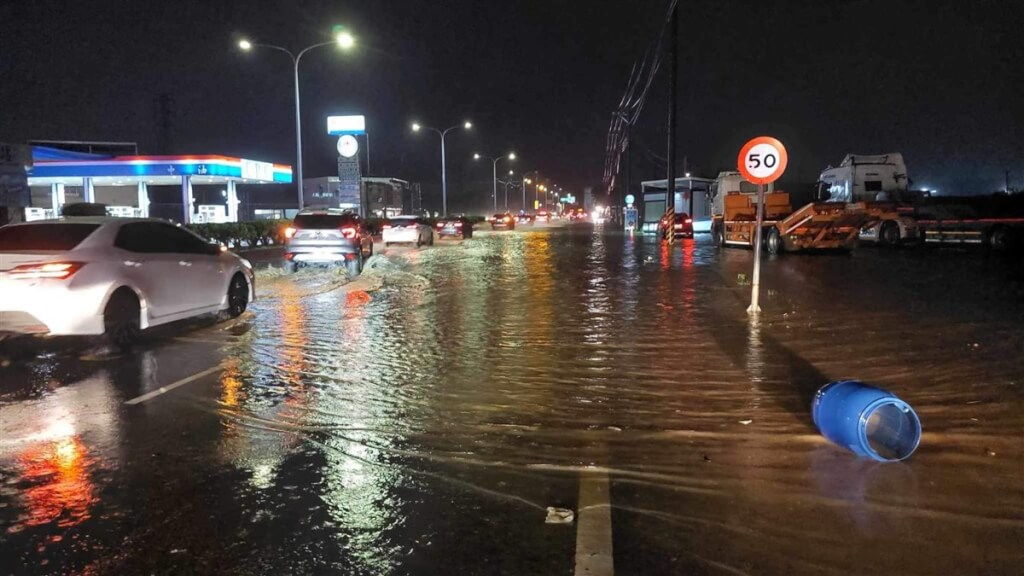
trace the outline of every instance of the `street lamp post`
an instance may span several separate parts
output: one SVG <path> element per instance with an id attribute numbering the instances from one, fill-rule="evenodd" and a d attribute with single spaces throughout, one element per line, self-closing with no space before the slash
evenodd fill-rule
<path id="1" fill-rule="evenodd" d="M 336 45 L 343 50 L 347 50 L 353 47 L 355 43 L 354 37 L 342 28 L 337 27 L 335 40 L 328 42 L 322 42 L 307 47 L 300 51 L 297 55 L 286 48 L 269 44 L 253 43 L 243 38 L 238 44 L 239 48 L 246 52 L 254 48 L 267 48 L 285 53 L 292 59 L 294 76 L 295 112 L 297 185 L 298 205 L 299 210 L 303 210 L 304 204 L 302 150 L 300 100 L 299 73 L 299 64 L 303 55 L 313 49 L 330 45 Z"/>
<path id="2" fill-rule="evenodd" d="M 535 177 L 541 173 L 537 170 L 523 173 L 524 185 L 522 191 L 522 202 L 524 212 L 526 207 L 526 184 L 532 184 L 533 182 L 529 180 L 529 176 L 533 176 Z M 539 180 L 536 184 L 539 186 Z"/>
<path id="3" fill-rule="evenodd" d="M 497 201 L 496 190 L 498 180 L 497 177 L 496 167 L 498 162 L 503 159 L 507 158 L 510 160 L 515 160 L 516 156 L 514 152 L 512 152 L 505 156 L 493 157 L 478 154 L 474 154 L 474 159 L 478 160 L 482 158 L 487 159 L 492 161 L 493 177 L 492 192 L 494 200 L 494 211 L 497 212 Z"/>
<path id="4" fill-rule="evenodd" d="M 452 126 L 442 131 L 435 128 L 423 126 L 417 123 L 413 123 L 411 127 L 414 132 L 418 132 L 421 130 L 430 130 L 436 133 L 440 136 L 441 146 L 442 187 L 442 212 L 443 216 L 447 216 L 447 194 L 446 169 L 445 136 L 452 130 L 459 127 L 459 125 Z M 472 128 L 472 122 L 466 121 L 461 125 L 464 129 L 468 130 Z"/>

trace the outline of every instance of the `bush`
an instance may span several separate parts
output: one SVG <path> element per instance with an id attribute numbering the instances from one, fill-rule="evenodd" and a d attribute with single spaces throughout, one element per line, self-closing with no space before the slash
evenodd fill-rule
<path id="1" fill-rule="evenodd" d="M 277 245 L 284 243 L 284 229 L 292 222 L 289 220 L 259 220 L 249 222 L 227 223 L 189 224 L 188 228 L 203 237 L 234 249 L 262 246 Z"/>

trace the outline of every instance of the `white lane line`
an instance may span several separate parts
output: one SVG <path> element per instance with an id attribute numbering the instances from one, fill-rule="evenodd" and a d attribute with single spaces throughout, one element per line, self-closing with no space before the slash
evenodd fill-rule
<path id="1" fill-rule="evenodd" d="M 610 576 L 614 575 L 613 560 L 612 533 L 609 478 L 606 473 L 596 472 L 581 475 L 577 507 L 578 515 L 575 566 L 575 576 Z"/>
<path id="2" fill-rule="evenodd" d="M 164 386 L 132 399 L 126 401 L 125 405 L 135 405 L 144 402 L 153 398 L 171 391 L 179 387 L 200 379 L 211 374 L 219 372 L 223 369 L 219 366 L 215 366 L 177 381 L 168 385 Z"/>

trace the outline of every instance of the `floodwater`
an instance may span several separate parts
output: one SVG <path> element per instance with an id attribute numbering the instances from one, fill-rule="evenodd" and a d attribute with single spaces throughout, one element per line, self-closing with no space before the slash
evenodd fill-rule
<path id="1" fill-rule="evenodd" d="M 1024 545 L 1024 282 L 1021 263 L 953 250 L 860 250 L 852 255 L 785 255 L 763 261 L 760 318 L 748 318 L 752 253 L 717 249 L 704 238 L 669 246 L 589 225 L 486 234 L 421 250 L 390 249 L 351 284 L 331 271 L 304 270 L 292 277 L 265 271 L 258 278 L 259 298 L 243 318 L 228 324 L 194 323 L 160 332 L 129 357 L 50 345 L 35 358 L 6 360 L 0 376 L 0 574 L 83 574 L 573 574 L 576 526 L 544 524 L 547 506 L 576 509 L 581 477 L 608 476 L 613 564 L 617 574 L 1021 574 Z M 915 408 L 925 430 L 919 450 L 904 463 L 865 461 L 821 438 L 810 419 L 810 402 L 818 386 L 849 377 L 889 389 Z M 175 388 L 130 405 L 124 403 L 168 384 Z"/>

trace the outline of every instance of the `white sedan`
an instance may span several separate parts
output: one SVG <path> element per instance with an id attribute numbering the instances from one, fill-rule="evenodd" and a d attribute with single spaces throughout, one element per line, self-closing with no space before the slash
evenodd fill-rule
<path id="1" fill-rule="evenodd" d="M 161 220 L 100 217 L 70 217 L 0 227 L 0 333 L 67 335 L 105 335 L 111 344 L 128 349 L 143 329 L 194 316 L 222 312 L 231 317 L 240 316 L 254 297 L 254 276 L 249 262 L 179 226 Z"/>
<path id="2" fill-rule="evenodd" d="M 392 218 L 383 226 L 382 237 L 385 247 L 392 244 L 401 243 L 415 244 L 416 248 L 422 245 L 434 245 L 434 233 L 432 227 L 428 225 L 420 218 L 412 216 L 397 216 Z"/>

